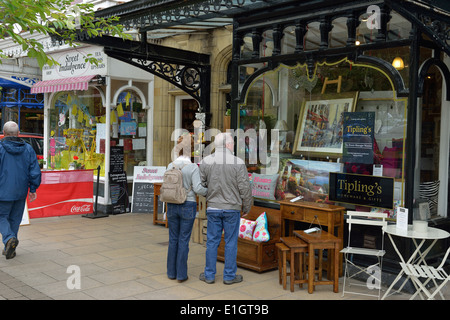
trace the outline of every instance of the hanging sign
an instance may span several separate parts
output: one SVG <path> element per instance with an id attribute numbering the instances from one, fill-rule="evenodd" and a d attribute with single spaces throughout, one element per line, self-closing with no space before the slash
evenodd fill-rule
<path id="1" fill-rule="evenodd" d="M 331 172 L 329 176 L 329 201 L 353 204 L 372 207 L 376 207 L 388 209 L 393 209 L 394 199 L 394 178 L 344 173 Z"/>

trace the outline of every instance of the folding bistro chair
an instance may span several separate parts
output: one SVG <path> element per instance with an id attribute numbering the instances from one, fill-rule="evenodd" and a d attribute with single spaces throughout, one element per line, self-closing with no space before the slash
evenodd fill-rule
<path id="1" fill-rule="evenodd" d="M 347 221 L 349 229 L 348 240 L 348 246 L 340 251 L 344 254 L 345 266 L 343 288 L 343 296 L 347 293 L 378 297 L 380 300 L 381 288 L 381 280 L 382 260 L 385 253 L 384 248 L 384 230 L 387 225 L 387 213 L 377 213 L 353 211 L 347 211 Z M 375 249 L 360 247 L 355 247 L 351 245 L 352 224 L 380 227 L 381 243 L 381 249 Z M 367 267 L 355 264 L 353 260 L 354 255 L 359 255 L 375 257 L 378 262 Z M 346 290 L 346 286 L 359 286 L 367 288 L 369 290 L 374 289 L 378 289 L 378 294 L 374 294 L 365 292 L 359 292 Z M 370 276 L 370 285 L 368 285 L 369 281 L 363 284 L 361 282 L 353 281 L 357 275 L 364 273 Z M 373 283 L 372 278 L 376 281 Z"/>
<path id="2" fill-rule="evenodd" d="M 429 300 L 433 299 L 438 292 L 444 301 L 444 296 L 442 295 L 441 290 L 446 284 L 450 280 L 450 276 L 447 274 L 443 268 L 443 264 L 444 265 L 450 252 L 450 247 L 449 247 L 441 263 L 437 268 L 423 264 L 414 264 L 400 263 L 403 270 L 411 279 L 417 291 L 410 299 L 414 299 L 417 294 L 424 292 Z M 433 280 L 435 287 L 434 291 L 432 292 L 426 288 L 426 286 L 430 280 Z M 441 283 L 437 286 L 436 280 L 441 281 Z M 426 279 L 423 283 L 420 278 Z"/>

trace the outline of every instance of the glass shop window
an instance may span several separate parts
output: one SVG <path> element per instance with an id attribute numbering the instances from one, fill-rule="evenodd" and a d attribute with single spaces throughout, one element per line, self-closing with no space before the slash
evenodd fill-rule
<path id="1" fill-rule="evenodd" d="M 19 123 L 19 108 L 16 106 L 9 107 L 7 106 L 3 106 L 2 109 L 2 129 L 4 124 L 5 123 L 9 121 L 13 121 L 17 123 Z"/>
<path id="2" fill-rule="evenodd" d="M 47 164 L 47 168 L 57 170 L 80 169 L 96 169 L 100 164 L 102 169 L 100 174 L 104 175 L 104 150 L 102 153 L 98 129 L 97 125 L 105 112 L 100 94 L 96 88 L 91 87 L 86 91 L 80 91 L 60 92 L 56 94 L 51 104 L 49 112 L 49 128 Z"/>
<path id="3" fill-rule="evenodd" d="M 130 177 L 133 173 L 133 166 L 144 165 L 146 160 L 147 128 L 147 114 L 138 95 L 133 90 L 128 90 L 120 93 L 116 106 L 111 113 L 111 121 L 112 125 L 111 134 L 111 146 L 122 146 L 124 154 L 124 169 Z"/>
<path id="4" fill-rule="evenodd" d="M 397 98 L 391 84 L 383 73 L 373 67 L 356 65 L 345 59 L 337 63 L 317 65 L 314 74 L 310 76 L 306 65 L 298 65 L 294 67 L 281 67 L 265 74 L 254 80 L 247 91 L 245 104 L 240 105 L 238 127 L 242 135 L 238 140 L 237 151 L 238 155 L 244 155 L 251 177 L 254 198 L 271 201 L 293 198 L 302 195 L 306 201 L 328 203 L 337 203 L 330 200 L 330 177 L 335 173 L 343 173 L 349 176 L 369 176 L 370 181 L 374 181 L 380 177 L 387 178 L 394 187 L 393 200 L 387 205 L 393 214 L 392 208 L 403 200 L 403 183 L 404 135 L 406 131 L 406 99 Z M 352 205 L 360 210 L 384 210 L 385 204 L 373 203 L 368 207 L 362 198 L 338 202 Z M 241 66 L 241 71 L 245 70 L 245 66 Z"/>
<path id="5" fill-rule="evenodd" d="M 421 124 L 421 130 L 419 142 L 416 150 L 419 155 L 420 181 L 418 188 L 418 209 L 419 216 L 415 218 L 423 220 L 443 216 L 445 210 L 444 199 L 440 199 L 439 195 L 443 196 L 441 190 L 445 187 L 446 179 L 446 171 L 442 169 L 445 165 L 445 162 L 441 160 L 441 153 L 445 152 L 445 146 L 443 142 L 441 145 L 441 132 L 445 132 L 445 126 L 441 128 L 442 124 L 441 122 L 445 115 L 442 110 L 442 94 L 443 80 L 441 72 L 435 65 L 429 68 L 424 80 L 424 92 L 421 105 L 422 109 L 421 116 L 419 117 Z"/>

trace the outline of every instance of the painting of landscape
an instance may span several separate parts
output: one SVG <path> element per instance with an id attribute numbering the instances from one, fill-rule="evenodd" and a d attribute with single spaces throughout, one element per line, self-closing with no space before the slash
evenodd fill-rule
<path id="1" fill-rule="evenodd" d="M 282 169 L 280 172 L 280 177 L 276 192 L 276 199 L 278 200 L 294 198 L 301 195 L 305 201 L 324 203 L 328 203 L 329 181 L 329 172 L 342 172 L 342 164 L 333 162 L 314 161 L 308 160 L 290 159 L 286 159 L 282 165 Z"/>

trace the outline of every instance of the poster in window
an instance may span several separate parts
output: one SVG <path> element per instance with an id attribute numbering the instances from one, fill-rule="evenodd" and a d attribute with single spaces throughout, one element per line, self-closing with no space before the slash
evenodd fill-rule
<path id="1" fill-rule="evenodd" d="M 373 164 L 374 125 L 375 123 L 375 112 L 344 112 L 343 135 L 343 162 L 369 164 Z"/>
<path id="2" fill-rule="evenodd" d="M 120 135 L 136 135 L 137 125 L 135 121 L 128 121 L 130 122 L 125 121 L 121 121 L 120 126 Z"/>

